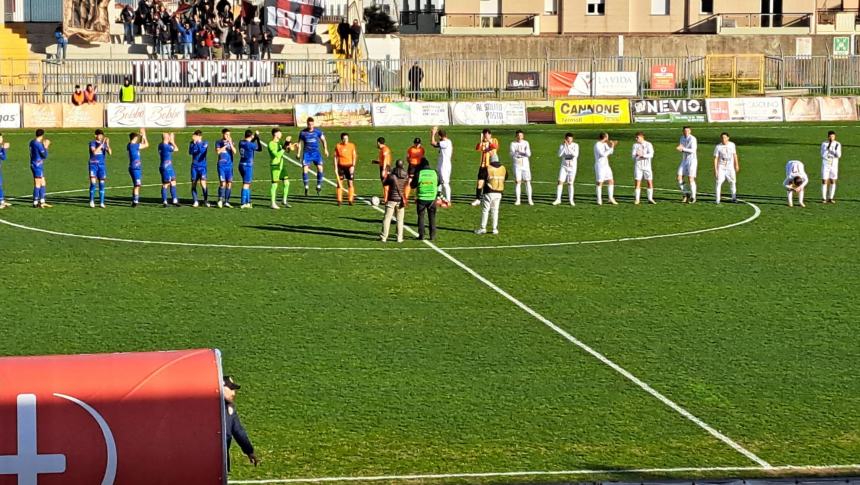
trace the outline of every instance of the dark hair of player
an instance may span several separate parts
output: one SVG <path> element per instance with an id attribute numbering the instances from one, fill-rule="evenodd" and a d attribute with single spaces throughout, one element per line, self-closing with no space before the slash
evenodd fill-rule
<path id="1" fill-rule="evenodd" d="M 385 143 L 385 139 L 384 137 L 381 137 L 377 138 L 377 143 L 380 144 L 384 145 Z"/>
<path id="2" fill-rule="evenodd" d="M 524 132 L 523 131 L 518 129 L 518 130 L 515 131 L 515 135 L 523 134 L 524 136 Z"/>
<path id="3" fill-rule="evenodd" d="M 572 133 L 568 132 L 563 136 L 566 138 L 574 139 L 574 135 Z"/>
<path id="4" fill-rule="evenodd" d="M 344 132 L 340 134 L 340 138 L 343 139 L 344 137 L 348 137 L 350 135 L 346 132 Z"/>
<path id="5" fill-rule="evenodd" d="M 836 135 L 836 132 L 832 130 L 831 130 L 829 131 L 828 132 L 828 136 L 832 135 Z"/>
<path id="6" fill-rule="evenodd" d="M 193 135 L 200 136 L 202 135 L 202 131 L 198 129 L 194 131 Z"/>
<path id="7" fill-rule="evenodd" d="M 132 141 L 138 136 L 138 133 L 134 132 L 130 132 L 132 133 L 129 133 L 129 140 Z"/>
<path id="8" fill-rule="evenodd" d="M 250 137 L 254 135 L 254 133 L 252 130 L 248 129 L 246 129 L 244 135 L 245 139 L 246 138 Z"/>
<path id="9" fill-rule="evenodd" d="M 600 132 L 598 136 L 598 140 L 605 140 L 609 138 L 609 134 L 606 132 Z"/>
<path id="10" fill-rule="evenodd" d="M 798 187 L 802 185 L 803 183 L 803 178 L 799 176 L 795 176 L 793 180 L 793 183 L 795 187 Z"/>
<path id="11" fill-rule="evenodd" d="M 728 138 L 729 136 L 730 135 L 726 132 L 722 132 L 720 136 L 724 136 Z"/>
<path id="12" fill-rule="evenodd" d="M 489 129 L 483 129 L 482 133 L 483 135 L 492 134 L 491 130 Z"/>
<path id="13" fill-rule="evenodd" d="M 308 123 L 314 122 L 315 121 L 313 117 L 308 117 L 306 121 Z"/>
<path id="14" fill-rule="evenodd" d="M 223 128 L 221 131 L 222 135 L 224 135 L 231 132 L 230 131 L 228 128 Z"/>
<path id="15" fill-rule="evenodd" d="M 691 127 L 689 126 L 683 126 L 682 129 L 683 130 L 691 129 Z"/>
<path id="16" fill-rule="evenodd" d="M 642 136 L 644 138 L 645 135 L 644 132 L 640 131 L 636 133 L 635 136 L 636 137 Z"/>
<path id="17" fill-rule="evenodd" d="M 40 128 L 35 131 L 35 136 L 38 137 L 43 136 L 45 132 L 45 130 Z"/>
<path id="18" fill-rule="evenodd" d="M 446 130 L 442 129 L 441 128 L 438 132 L 438 135 L 442 138 L 443 138 L 447 137 L 447 133 Z"/>
<path id="19" fill-rule="evenodd" d="M 104 135 L 104 131 L 101 129 L 96 129 L 94 133 L 96 135 Z"/>
<path id="20" fill-rule="evenodd" d="M 275 136 L 276 133 L 280 133 L 281 131 L 280 129 L 276 127 L 277 128 L 273 128 L 271 131 L 272 136 Z"/>

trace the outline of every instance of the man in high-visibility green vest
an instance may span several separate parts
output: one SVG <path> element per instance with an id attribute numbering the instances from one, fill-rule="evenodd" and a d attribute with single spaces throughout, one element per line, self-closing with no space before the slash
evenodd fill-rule
<path id="1" fill-rule="evenodd" d="M 135 102 L 135 89 L 131 82 L 130 77 L 125 77 L 123 86 L 121 86 L 119 94 L 120 102 L 125 103 L 131 103 Z"/>
<path id="2" fill-rule="evenodd" d="M 416 203 L 418 218 L 418 239 L 422 241 L 425 237 L 425 212 L 429 219 L 430 232 L 429 233 L 429 240 L 434 241 L 436 236 L 436 218 L 437 200 L 439 197 L 439 173 L 429 165 L 429 161 L 425 158 L 422 158 L 418 166 L 418 170 L 413 177 L 411 184 L 412 188 L 417 189 Z"/>

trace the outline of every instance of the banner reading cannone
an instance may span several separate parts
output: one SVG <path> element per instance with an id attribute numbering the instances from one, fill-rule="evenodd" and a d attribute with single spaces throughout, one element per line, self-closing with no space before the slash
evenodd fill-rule
<path id="1" fill-rule="evenodd" d="M 316 30 L 324 11 L 324 0 L 267 0 L 267 24 L 275 30 L 278 36 L 291 38 L 295 43 L 312 43 L 316 41 Z"/>
<path id="2" fill-rule="evenodd" d="M 74 35 L 90 42 L 110 43 L 110 23 L 108 13 L 109 0 L 63 0 L 63 29 L 66 36 L 70 37 Z"/>

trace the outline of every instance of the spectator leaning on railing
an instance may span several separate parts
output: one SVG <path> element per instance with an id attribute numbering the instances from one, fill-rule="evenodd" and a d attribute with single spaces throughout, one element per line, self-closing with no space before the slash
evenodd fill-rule
<path id="1" fill-rule="evenodd" d="M 97 102 L 96 87 L 92 84 L 87 84 L 85 90 L 83 91 L 84 99 L 84 104 L 93 104 Z"/>
<path id="2" fill-rule="evenodd" d="M 58 63 L 62 63 L 66 57 L 66 52 L 68 41 L 63 32 L 63 27 L 60 23 L 56 28 L 54 34 L 57 45 L 56 59 Z"/>
<path id="3" fill-rule="evenodd" d="M 81 89 L 80 85 L 75 85 L 74 90 L 71 96 L 71 103 L 76 106 L 82 105 L 84 102 L 84 94 Z"/>

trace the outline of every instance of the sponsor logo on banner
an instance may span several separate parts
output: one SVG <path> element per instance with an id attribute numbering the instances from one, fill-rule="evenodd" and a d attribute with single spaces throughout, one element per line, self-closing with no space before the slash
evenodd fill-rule
<path id="1" fill-rule="evenodd" d="M 182 128 L 186 126 L 186 110 L 184 104 L 138 103 L 109 103 L 106 109 L 108 127 L 119 127 L 136 128 L 140 127 L 153 128 Z"/>
<path id="2" fill-rule="evenodd" d="M 372 118 L 374 126 L 425 126 L 450 125 L 450 118 L 447 103 L 433 103 L 406 102 L 402 103 L 374 103 L 372 107 Z"/>
<path id="3" fill-rule="evenodd" d="M 289 37 L 296 43 L 311 43 L 315 41 L 317 27 L 324 12 L 324 0 L 268 0 L 266 4 L 268 25 L 275 30 L 278 36 Z"/>
<path id="4" fill-rule="evenodd" d="M 706 100 L 708 118 L 709 122 L 754 122 L 783 121 L 783 103 L 781 98 L 759 97 L 761 98 L 714 98 Z"/>
<path id="5" fill-rule="evenodd" d="M 0 423 L 4 424 L 0 438 L 0 483 L 132 484 L 143 483 L 186 483 L 219 485 L 226 482 L 223 425 L 224 408 L 219 354 L 213 350 L 122 354 L 60 355 L 40 357 L 0 357 Z"/>
<path id="6" fill-rule="evenodd" d="M 510 91 L 527 90 L 538 90 L 540 87 L 540 72 L 508 72 L 506 89 Z"/>
<path id="7" fill-rule="evenodd" d="M 676 66 L 673 64 L 659 64 L 651 66 L 651 81 L 650 90 L 676 90 Z"/>
<path id="8" fill-rule="evenodd" d="M 313 117 L 318 126 L 369 126 L 372 124 L 370 103 L 349 103 L 345 104 L 333 103 L 321 103 L 319 104 L 296 104 L 294 110 L 294 117 L 297 126 L 304 126 L 308 117 Z"/>
<path id="9" fill-rule="evenodd" d="M 457 125 L 488 126 L 486 125 L 522 125 L 527 124 L 527 117 L 525 103 L 517 101 L 503 102 L 455 102 L 451 102 L 452 124 Z"/>
<path id="10" fill-rule="evenodd" d="M 634 72 L 584 72 L 550 71 L 549 76 L 550 80 L 549 87 L 550 95 L 555 97 L 578 96 L 591 96 L 593 82 L 595 96 L 636 96 L 638 92 L 638 74 Z"/>
<path id="11" fill-rule="evenodd" d="M 564 125 L 573 124 L 629 124 L 631 120 L 630 108 L 628 100 L 608 99 L 593 99 L 589 100 L 556 100 L 555 105 L 555 116 L 556 124 Z"/>
<path id="12" fill-rule="evenodd" d="M 27 103 L 23 105 L 23 128 L 55 128 L 62 127 L 63 117 L 63 105 L 55 103 L 53 104 L 33 104 Z"/>
<path id="13" fill-rule="evenodd" d="M 100 103 L 86 104 L 76 106 L 67 103 L 63 105 L 63 127 L 70 128 L 95 128 L 104 126 L 104 115 L 105 105 Z"/>
<path id="14" fill-rule="evenodd" d="M 653 100 L 637 100 L 632 103 L 633 116 L 635 122 L 651 123 L 656 122 L 706 122 L 705 104 L 705 100 L 687 99 L 655 99 Z"/>
<path id="15" fill-rule="evenodd" d="M 21 108 L 20 104 L 14 103 L 8 104 L 0 104 L 0 128 L 21 128 Z"/>
<path id="16" fill-rule="evenodd" d="M 275 64 L 271 62 L 252 60 L 168 60 L 162 61 L 148 60 L 132 61 L 132 69 L 134 84 L 141 86 L 186 86 L 190 87 L 205 86 L 259 86 L 271 84 L 273 77 Z"/>

